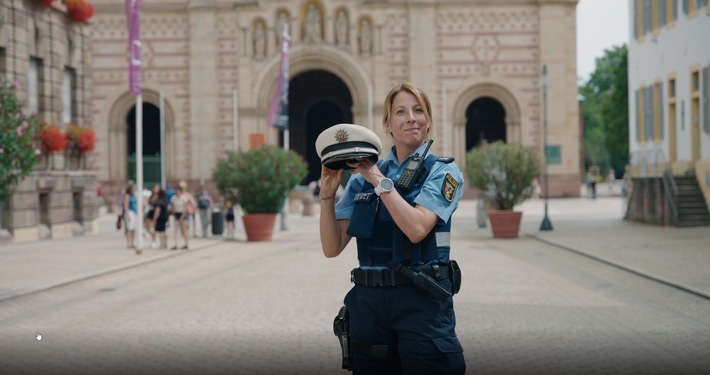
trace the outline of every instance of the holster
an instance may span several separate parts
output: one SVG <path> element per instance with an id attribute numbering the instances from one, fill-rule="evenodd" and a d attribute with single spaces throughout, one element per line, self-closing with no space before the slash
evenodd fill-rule
<path id="1" fill-rule="evenodd" d="M 335 318 L 333 325 L 334 334 L 338 339 L 341 347 L 342 357 L 342 368 L 351 371 L 352 369 L 352 349 L 349 332 L 349 315 L 346 307 L 343 306 Z"/>
<path id="2" fill-rule="evenodd" d="M 452 293 L 456 295 L 459 291 L 461 286 L 462 278 L 461 274 L 461 270 L 458 264 L 455 260 L 450 260 L 449 265 L 449 277 L 452 283 Z"/>

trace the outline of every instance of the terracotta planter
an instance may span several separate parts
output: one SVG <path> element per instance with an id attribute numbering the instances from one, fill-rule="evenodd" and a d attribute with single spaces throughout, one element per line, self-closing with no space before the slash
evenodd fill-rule
<path id="1" fill-rule="evenodd" d="M 275 213 L 265 213 L 263 214 L 246 214 L 242 216 L 243 221 L 248 242 L 249 241 L 268 241 L 272 240 L 275 222 L 277 214 Z"/>
<path id="2" fill-rule="evenodd" d="M 519 234 L 519 230 L 522 216 L 522 212 L 509 210 L 488 210 L 487 215 L 489 219 L 494 238 L 517 238 Z"/>

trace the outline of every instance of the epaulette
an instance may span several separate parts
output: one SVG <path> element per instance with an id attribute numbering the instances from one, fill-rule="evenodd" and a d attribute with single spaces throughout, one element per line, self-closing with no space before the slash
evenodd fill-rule
<path id="1" fill-rule="evenodd" d="M 452 162 L 456 159 L 453 157 L 439 157 L 437 160 L 437 162 L 441 162 L 447 164 Z"/>

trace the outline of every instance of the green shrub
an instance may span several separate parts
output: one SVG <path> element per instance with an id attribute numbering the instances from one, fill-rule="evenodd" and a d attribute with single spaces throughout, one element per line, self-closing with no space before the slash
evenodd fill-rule
<path id="1" fill-rule="evenodd" d="M 40 152 L 40 146 L 37 137 L 43 126 L 39 118 L 34 115 L 26 115 L 23 110 L 23 103 L 17 98 L 16 89 L 14 85 L 2 80 L 0 84 L 0 202 L 4 201 L 14 187 L 21 179 L 30 174 L 37 163 Z"/>
<path id="2" fill-rule="evenodd" d="M 466 172 L 471 186 L 479 189 L 482 199 L 494 209 L 503 210 L 512 210 L 515 206 L 531 196 L 533 192 L 533 180 L 540 175 L 540 164 L 536 154 L 528 148 L 519 144 L 507 144 L 499 141 L 489 144 L 485 144 L 481 147 L 470 151 L 466 155 Z"/>
<path id="3" fill-rule="evenodd" d="M 270 145 L 247 151 L 240 151 L 229 153 L 225 159 L 220 159 L 212 174 L 212 179 L 223 194 L 228 194 L 235 188 L 238 192 L 238 201 L 245 213 L 276 213 L 280 211 L 283 205 L 287 194 L 307 175 L 308 167 L 302 156 L 291 150 L 285 150 Z"/>

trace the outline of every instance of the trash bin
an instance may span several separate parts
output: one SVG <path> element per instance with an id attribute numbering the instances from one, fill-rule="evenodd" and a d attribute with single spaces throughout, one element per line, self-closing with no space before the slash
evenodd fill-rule
<path id="1" fill-rule="evenodd" d="M 214 208 L 212 212 L 211 220 L 212 234 L 215 235 L 222 235 L 224 230 L 224 217 L 220 208 Z"/>

